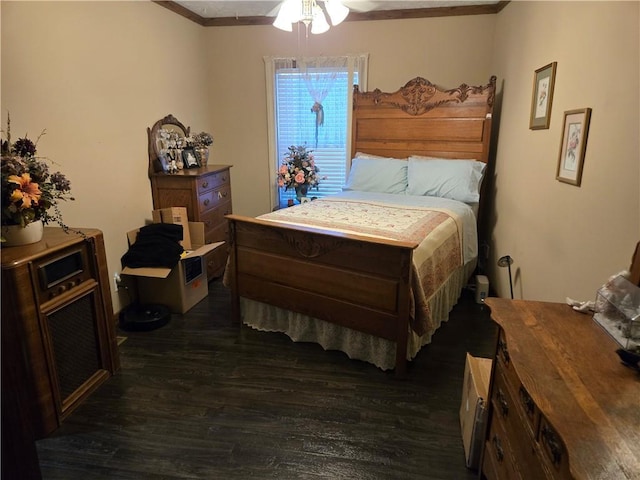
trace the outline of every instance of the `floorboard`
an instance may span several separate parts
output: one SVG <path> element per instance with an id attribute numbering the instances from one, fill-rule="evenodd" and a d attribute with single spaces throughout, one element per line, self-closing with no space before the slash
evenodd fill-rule
<path id="1" fill-rule="evenodd" d="M 169 324 L 152 332 L 117 332 L 127 338 L 119 346 L 122 368 L 85 401 L 51 436 L 36 443 L 44 480 L 158 479 L 394 479 L 475 480 L 476 473 L 466 469 L 458 416 L 466 352 L 489 358 L 495 346 L 496 328 L 485 307 L 475 304 L 471 292 L 466 291 L 446 322 L 410 364 L 404 381 L 367 363 L 350 359 L 341 352 L 326 351 L 314 344 L 292 342 L 283 334 L 260 332 L 231 323 L 229 291 L 217 280 L 210 283 L 210 295 L 185 315 L 173 315 Z"/>

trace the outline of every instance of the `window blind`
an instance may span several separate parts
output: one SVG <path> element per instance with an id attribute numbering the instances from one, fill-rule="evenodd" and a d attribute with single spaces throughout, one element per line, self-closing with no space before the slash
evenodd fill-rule
<path id="1" fill-rule="evenodd" d="M 277 71 L 275 80 L 276 96 L 277 149 L 279 159 L 283 159 L 290 145 L 303 145 L 313 152 L 320 179 L 319 188 L 311 190 L 308 195 L 320 198 L 341 191 L 346 177 L 347 109 L 348 89 L 348 71 L 313 71 L 316 76 L 334 76 L 331 89 L 322 103 L 324 118 L 323 124 L 318 125 L 316 114 L 310 109 L 315 103 L 309 93 L 302 74 L 293 68 Z M 281 190 L 279 204 L 286 204 L 288 199 L 295 197 L 295 192 Z"/>
<path id="2" fill-rule="evenodd" d="M 307 195 L 319 198 L 340 192 L 345 184 L 350 157 L 350 109 L 353 85 L 360 84 L 366 75 L 367 55 L 352 56 L 295 59 L 289 58 L 264 58 L 267 65 L 267 82 L 273 95 L 270 112 L 272 126 L 269 130 L 273 138 L 274 155 L 270 162 L 273 172 L 277 171 L 289 147 L 293 145 L 303 145 L 312 151 L 320 180 L 318 188 L 310 190 Z M 288 200 L 295 198 L 295 189 L 277 188 L 272 175 L 276 205 L 282 207 L 287 205 Z M 312 109 L 316 100 L 322 104 L 323 120 L 321 124 Z"/>

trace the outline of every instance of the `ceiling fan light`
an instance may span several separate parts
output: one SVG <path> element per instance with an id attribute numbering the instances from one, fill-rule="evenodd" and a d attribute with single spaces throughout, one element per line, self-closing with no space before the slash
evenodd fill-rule
<path id="1" fill-rule="evenodd" d="M 273 26 L 274 26 L 279 29 L 284 31 L 291 32 L 293 31 L 292 24 L 292 23 L 282 19 L 278 16 L 274 22 L 273 21 Z"/>
<path id="2" fill-rule="evenodd" d="M 292 24 L 296 23 L 300 20 L 301 14 L 301 4 L 299 0 L 285 0 L 282 4 L 275 20 L 273 24 L 275 27 L 285 31 L 292 32 Z"/>
<path id="3" fill-rule="evenodd" d="M 329 15 L 332 25 L 336 26 L 345 20 L 345 19 L 349 13 L 349 9 L 339 0 L 325 0 L 325 6 Z"/>
<path id="4" fill-rule="evenodd" d="M 321 8 L 319 6 L 315 5 L 313 9 L 313 16 L 311 24 L 311 34 L 320 34 L 329 31 L 330 27 Z"/>

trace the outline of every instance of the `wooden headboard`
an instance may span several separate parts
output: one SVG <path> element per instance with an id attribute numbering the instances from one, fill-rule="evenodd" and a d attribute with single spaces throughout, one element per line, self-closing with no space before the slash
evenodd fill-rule
<path id="1" fill-rule="evenodd" d="M 411 155 L 417 155 L 456 159 L 473 159 L 488 163 L 492 115 L 495 97 L 496 77 L 492 76 L 486 86 L 470 86 L 463 84 L 454 89 L 445 90 L 418 76 L 394 93 L 385 93 L 377 89 L 371 92 L 362 92 L 354 85 L 353 105 L 352 158 L 359 152 L 395 158 L 405 158 Z"/>

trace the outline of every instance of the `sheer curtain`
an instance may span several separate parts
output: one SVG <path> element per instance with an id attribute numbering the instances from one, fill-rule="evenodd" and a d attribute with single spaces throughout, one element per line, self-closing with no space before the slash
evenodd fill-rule
<path id="1" fill-rule="evenodd" d="M 362 90 L 366 90 L 366 78 L 368 62 L 368 54 L 327 57 L 264 57 L 266 74 L 269 147 L 269 161 L 272 202 L 274 206 L 282 205 L 283 197 L 277 187 L 276 172 L 286 148 L 292 144 L 305 144 L 312 149 L 322 175 L 328 175 L 328 179 L 323 181 L 318 196 L 334 193 L 343 186 L 350 156 L 351 111 L 353 86 L 356 82 Z"/>

